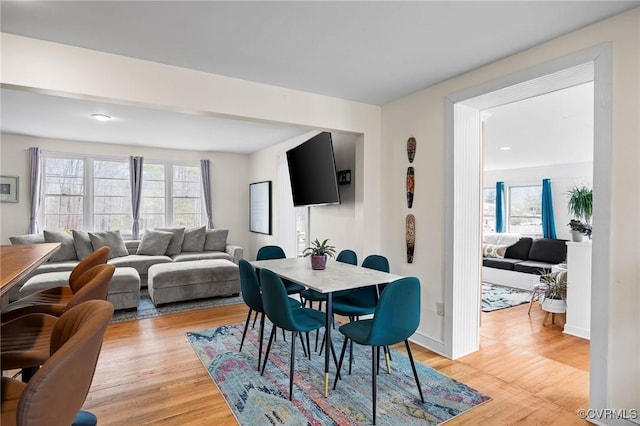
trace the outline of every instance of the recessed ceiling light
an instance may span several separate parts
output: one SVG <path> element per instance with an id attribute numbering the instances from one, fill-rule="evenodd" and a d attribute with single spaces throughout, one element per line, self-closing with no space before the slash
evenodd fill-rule
<path id="1" fill-rule="evenodd" d="M 505 151 L 510 150 L 511 150 L 511 147 L 507 146 L 503 146 L 498 149 Z"/>
<path id="2" fill-rule="evenodd" d="M 102 114 L 91 114 L 92 117 L 99 121 L 106 121 L 111 120 L 112 117 Z"/>

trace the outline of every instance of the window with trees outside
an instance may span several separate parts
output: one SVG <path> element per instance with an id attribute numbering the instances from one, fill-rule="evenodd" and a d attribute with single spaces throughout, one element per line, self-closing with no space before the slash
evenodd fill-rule
<path id="1" fill-rule="evenodd" d="M 132 224 L 129 158 L 97 158 L 75 157 L 71 155 L 52 155 L 45 153 L 43 157 L 43 181 L 42 206 L 40 212 L 43 229 L 52 230 L 80 229 L 85 230 L 120 230 L 123 236 L 130 236 Z M 142 202 L 140 217 L 140 230 L 166 226 L 198 226 L 204 223 L 202 203 L 201 174 L 199 164 L 145 163 L 143 167 Z"/>
<path id="2" fill-rule="evenodd" d="M 541 206 L 542 186 L 520 186 L 509 188 L 509 232 L 531 237 L 542 237 L 542 223 Z"/>
<path id="3" fill-rule="evenodd" d="M 496 188 L 483 188 L 483 230 L 488 231 L 495 231 L 495 225 L 496 203 Z"/>

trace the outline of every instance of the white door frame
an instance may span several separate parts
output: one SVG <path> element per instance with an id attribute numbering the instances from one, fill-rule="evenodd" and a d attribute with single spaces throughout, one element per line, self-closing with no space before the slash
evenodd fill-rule
<path id="1" fill-rule="evenodd" d="M 580 84 L 586 77 L 594 81 L 594 168 L 593 179 L 594 213 L 598 229 L 593 238 L 592 256 L 599 260 L 592 265 L 590 372 L 590 407 L 606 407 L 606 394 L 609 382 L 606 361 L 608 346 L 607 338 L 609 323 L 609 286 L 611 274 L 610 249 L 611 197 L 612 168 L 611 159 L 612 132 L 611 119 L 612 51 L 611 43 L 604 43 L 490 82 L 449 95 L 445 100 L 446 126 L 445 275 L 445 315 L 444 344 L 445 354 L 454 360 L 479 349 L 479 319 L 480 311 L 479 296 L 481 277 L 481 229 L 480 224 L 481 206 L 480 202 L 481 182 L 480 110 Z"/>

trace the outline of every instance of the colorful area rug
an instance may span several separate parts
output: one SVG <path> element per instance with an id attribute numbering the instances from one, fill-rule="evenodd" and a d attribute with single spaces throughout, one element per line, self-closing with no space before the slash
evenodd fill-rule
<path id="1" fill-rule="evenodd" d="M 289 402 L 290 335 L 287 331 L 287 342 L 283 341 L 281 332 L 271 350 L 264 377 L 257 370 L 257 329 L 248 331 L 242 352 L 238 352 L 244 324 L 240 323 L 186 334 L 188 339 L 240 424 L 248 426 L 271 425 L 363 425 L 372 423 L 371 378 L 371 348 L 354 345 L 354 361 L 352 375 L 347 374 L 347 358 L 336 391 L 332 389 L 336 368 L 332 361 L 330 372 L 330 391 L 328 399 L 323 396 L 324 378 L 324 356 L 314 352 L 310 360 L 304 357 L 300 341 L 296 340 L 296 353 L 293 400 Z M 490 399 L 479 392 L 421 363 L 416 364 L 426 403 L 420 400 L 408 357 L 392 349 L 392 373 L 387 375 L 383 360 L 377 380 L 377 425 L 433 425 L 442 423 Z M 340 351 L 343 336 L 337 330 L 332 335 L 336 351 Z M 265 325 L 265 351 L 271 326 Z"/>
<path id="2" fill-rule="evenodd" d="M 531 293 L 528 291 L 505 287 L 498 286 L 486 283 L 482 283 L 482 312 L 488 312 L 503 309 L 530 302 Z"/>
<path id="3" fill-rule="evenodd" d="M 172 303 L 164 305 L 159 307 L 155 307 L 150 297 L 146 288 L 141 289 L 140 300 L 137 311 L 127 311 L 121 310 L 115 312 L 112 319 L 111 323 L 133 320 L 145 319 L 159 316 L 169 314 L 221 306 L 225 306 L 235 304 L 243 304 L 244 302 L 241 296 L 219 297 L 189 301 Z"/>

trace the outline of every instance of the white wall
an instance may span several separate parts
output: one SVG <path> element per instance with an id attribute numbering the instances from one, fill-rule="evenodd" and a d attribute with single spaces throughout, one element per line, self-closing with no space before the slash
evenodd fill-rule
<path id="1" fill-rule="evenodd" d="M 572 163 L 574 164 L 557 165 L 542 167 L 496 170 L 484 170 L 484 188 L 495 188 L 496 181 L 504 181 L 506 191 L 508 186 L 523 186 L 542 185 L 542 179 L 549 177 L 552 181 L 552 194 L 554 215 L 557 238 L 570 240 L 570 230 L 567 225 L 572 217 L 568 214 L 566 192 L 575 185 L 583 185 L 593 188 L 593 163 Z"/>
<path id="2" fill-rule="evenodd" d="M 362 246 L 362 238 L 357 233 L 356 218 L 356 201 L 355 197 L 357 181 L 354 177 L 356 170 L 356 142 L 357 136 L 332 131 L 332 137 L 337 170 L 352 169 L 352 185 L 339 186 L 341 205 L 314 206 L 310 208 L 309 219 L 311 225 L 310 234 L 311 240 L 329 238 L 331 244 L 336 246 L 340 250 L 346 248 L 352 248 L 361 254 Z M 272 219 L 273 235 L 251 233 L 248 249 L 245 253 L 246 257 L 254 259 L 258 249 L 264 245 L 279 244 L 279 237 L 283 232 L 279 227 L 279 209 L 278 202 L 280 198 L 277 168 L 278 162 L 278 155 L 316 135 L 319 131 L 313 131 L 301 136 L 265 149 L 251 155 L 251 161 L 249 178 L 251 182 L 272 180 Z"/>
<path id="3" fill-rule="evenodd" d="M 226 228 L 230 230 L 228 239 L 230 243 L 245 247 L 248 243 L 248 186 L 245 177 L 248 171 L 249 157 L 245 155 L 150 148 L 52 139 L 2 134 L 0 138 L 0 169 L 3 175 L 17 175 L 20 179 L 19 197 L 20 203 L 0 203 L 0 238 L 3 244 L 8 244 L 10 236 L 27 233 L 29 225 L 28 170 L 28 147 L 38 147 L 51 152 L 128 157 L 132 155 L 141 156 L 148 160 L 183 161 L 198 162 L 202 159 L 208 159 L 210 164 L 213 204 L 213 219 L 215 228 Z"/>
<path id="4" fill-rule="evenodd" d="M 446 144 L 445 102 L 448 95 L 489 82 L 604 42 L 611 42 L 613 54 L 612 117 L 612 172 L 610 190 L 612 218 L 611 222 L 609 295 L 607 317 L 598 319 L 609 331 L 597 341 L 592 338 L 592 344 L 606 349 L 592 351 L 592 403 L 599 407 L 622 408 L 640 408 L 640 280 L 640 138 L 640 8 L 587 27 L 382 106 L 382 158 L 387 160 L 382 171 L 382 247 L 387 247 L 392 264 L 399 266 L 395 273 L 418 276 L 422 282 L 423 298 L 422 320 L 418 331 L 420 340 L 433 343 L 435 348 L 443 340 L 444 319 L 436 314 L 435 303 L 444 301 L 445 229 L 445 216 L 453 214 L 445 209 Z M 405 150 L 406 139 L 413 134 L 418 144 L 414 165 L 416 176 L 416 197 L 412 211 L 416 217 L 416 252 L 413 264 L 406 264 L 403 227 L 405 215 L 410 212 L 404 201 L 404 177 L 408 163 Z"/>

